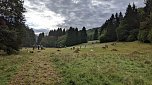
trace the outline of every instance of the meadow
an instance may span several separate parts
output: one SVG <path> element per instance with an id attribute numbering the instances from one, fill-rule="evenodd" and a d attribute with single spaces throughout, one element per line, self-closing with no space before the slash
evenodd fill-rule
<path id="1" fill-rule="evenodd" d="M 70 49 L 73 47 L 65 48 L 46 48 L 45 50 L 39 51 L 35 50 L 34 53 L 29 53 L 28 50 L 33 50 L 30 48 L 26 49 L 22 49 L 22 51 L 18 54 L 13 55 L 9 56 L 8 55 L 4 56 L 0 56 L 0 84 L 3 85 L 17 85 L 22 84 L 39 85 L 37 84 L 44 85 L 152 85 L 152 45 L 138 42 L 120 42 L 115 44 L 117 45 L 110 45 L 113 43 L 105 43 L 101 44 L 97 42 L 90 42 L 86 44 L 77 45 L 74 50 Z M 76 48 L 80 48 L 78 52 L 74 52 Z M 108 44 L 108 48 L 104 49 L 103 47 Z"/>

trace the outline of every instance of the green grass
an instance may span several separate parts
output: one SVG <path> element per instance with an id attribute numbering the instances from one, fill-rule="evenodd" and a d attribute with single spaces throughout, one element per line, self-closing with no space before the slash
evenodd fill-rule
<path id="1" fill-rule="evenodd" d="M 135 42 L 131 43 L 122 43 L 116 44 L 118 45 L 114 47 L 109 45 L 110 46 L 109 48 L 105 50 L 101 48 L 103 46 L 100 44 L 95 44 L 94 48 L 90 45 L 89 45 L 85 48 L 81 49 L 80 53 L 78 54 L 74 54 L 71 50 L 67 49 L 62 49 L 62 51 L 58 53 L 52 54 L 50 55 L 50 59 L 52 63 L 53 61 L 55 65 L 58 70 L 62 75 L 63 79 L 61 85 L 152 85 L 152 62 L 151 64 L 152 58 L 152 53 L 149 52 L 152 50 L 152 46 L 147 44 L 143 44 Z M 114 49 L 112 48 L 118 49 L 118 52 L 113 52 L 109 50 Z M 94 49 L 94 52 L 90 53 L 90 49 Z M 110 43 L 105 43 L 108 44 Z"/>
<path id="2" fill-rule="evenodd" d="M 17 55 L 11 55 L 7 56 L 9 55 L 1 56 L 0 57 L 0 85 L 6 85 L 10 82 L 9 81 L 17 71 L 17 69 L 18 71 L 20 67 L 21 69 L 21 65 L 25 63 L 28 59 L 27 53 L 23 52 L 21 52 Z"/>
<path id="3" fill-rule="evenodd" d="M 92 44 L 92 42 L 88 42 L 90 43 L 87 43 L 75 46 L 77 48 L 81 46 L 83 48 L 81 48 L 79 53 L 74 53 L 74 50 L 69 49 L 72 47 L 66 48 L 62 48 L 58 50 L 62 50 L 57 52 L 58 48 L 47 48 L 47 49 L 40 52 L 36 52 L 38 51 L 36 49 L 33 54 L 27 52 L 27 50 L 23 50 L 17 55 L 4 56 L 0 56 L 0 85 L 5 85 L 10 84 L 10 80 L 12 85 L 13 84 L 14 84 L 13 80 L 17 81 L 19 81 L 15 83 L 19 83 L 23 81 L 21 80 L 16 80 L 24 78 L 23 82 L 32 82 L 29 84 L 40 84 L 40 81 L 43 85 L 45 83 L 53 85 L 152 85 L 152 46 L 151 44 L 147 44 L 136 42 L 123 42 L 117 43 L 117 45 L 112 47 L 111 43 L 107 43 L 99 44 L 101 43 Z M 109 47 L 110 48 L 106 49 L 101 48 L 105 45 L 108 45 Z M 113 49 L 117 49 L 119 51 L 110 51 Z M 18 77 L 22 77 L 23 78 L 18 78 Z M 57 82 L 58 83 L 53 83 L 53 82 Z M 47 79 L 50 78 L 50 80 Z M 35 81 L 30 81 L 33 80 Z"/>

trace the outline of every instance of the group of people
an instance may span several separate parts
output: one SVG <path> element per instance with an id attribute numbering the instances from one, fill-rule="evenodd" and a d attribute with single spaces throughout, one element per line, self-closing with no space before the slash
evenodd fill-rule
<path id="1" fill-rule="evenodd" d="M 33 49 L 34 51 L 37 47 L 38 50 L 44 50 L 44 49 L 43 45 L 33 45 Z"/>

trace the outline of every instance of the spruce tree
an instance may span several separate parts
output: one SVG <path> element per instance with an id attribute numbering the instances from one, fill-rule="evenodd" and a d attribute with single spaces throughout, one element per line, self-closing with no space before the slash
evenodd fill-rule
<path id="1" fill-rule="evenodd" d="M 73 28 L 71 26 L 67 32 L 66 45 L 67 46 L 72 46 L 73 44 L 73 33 L 72 35 L 73 31 Z"/>
<path id="2" fill-rule="evenodd" d="M 144 7 L 144 9 L 145 15 L 144 13 L 145 17 L 144 15 L 144 20 L 141 22 L 140 29 L 138 37 L 138 40 L 143 42 L 148 43 L 152 42 L 152 32 L 151 34 L 152 30 L 152 0 L 146 0 L 145 4 L 147 5 Z"/>
<path id="3" fill-rule="evenodd" d="M 126 11 L 123 21 L 122 21 L 117 29 L 117 36 L 119 41 L 133 41 L 137 40 L 137 36 L 139 31 L 140 22 L 136 6 L 133 4 L 133 7 L 129 4 Z"/>
<path id="4" fill-rule="evenodd" d="M 7 39 L 7 38 L 11 40 L 12 39 L 13 39 L 12 42 L 10 40 L 9 42 L 7 41 L 0 42 L 2 44 L 6 46 L 3 46 L 7 49 L 18 50 L 22 42 L 21 43 L 23 36 L 22 36 L 24 32 L 23 26 L 25 26 L 24 21 L 24 17 L 23 13 L 25 12 L 25 8 L 23 6 L 23 0 L 0 0 L 0 19 L 5 21 L 6 25 L 4 30 L 2 25 L 1 24 L 0 29 L 1 29 L 0 34 L 3 34 L 0 36 L 4 36 L 3 38 Z M 3 48 L 2 50 L 4 50 Z M 10 37 L 7 37 L 8 36 Z"/>
<path id="5" fill-rule="evenodd" d="M 87 43 L 88 42 L 86 29 L 87 28 L 83 27 L 81 33 L 81 43 Z"/>
<path id="6" fill-rule="evenodd" d="M 98 29 L 95 29 L 93 38 L 94 40 L 98 40 Z"/>
<path id="7" fill-rule="evenodd" d="M 41 42 L 44 37 L 44 32 L 42 33 L 40 33 L 38 37 L 37 44 L 41 44 Z"/>

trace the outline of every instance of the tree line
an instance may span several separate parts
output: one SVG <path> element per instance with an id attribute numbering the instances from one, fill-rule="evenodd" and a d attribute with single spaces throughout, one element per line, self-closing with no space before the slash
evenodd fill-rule
<path id="1" fill-rule="evenodd" d="M 47 47 L 62 47 L 71 46 L 83 43 L 87 43 L 89 39 L 90 40 L 100 40 L 101 43 L 105 42 L 122 41 L 136 41 L 136 40 L 147 43 L 151 43 L 152 41 L 152 0 L 146 0 L 145 2 L 146 6 L 142 8 L 137 8 L 134 3 L 133 5 L 129 4 L 126 10 L 126 12 L 124 16 L 120 11 L 120 13 L 112 14 L 110 18 L 100 27 L 93 29 L 89 31 L 84 27 L 83 26 L 82 30 L 78 30 L 78 28 L 75 28 L 71 27 L 67 30 L 60 28 L 56 30 L 50 30 L 49 34 L 45 36 L 45 33 L 41 33 L 38 37 L 37 42 L 36 41 L 36 37 L 34 33 L 33 29 L 31 29 L 27 26 L 25 24 L 25 19 L 23 14 L 26 10 L 23 6 L 23 0 L 1 0 L 0 3 L 0 50 L 3 50 L 9 54 L 10 54 L 14 51 L 18 51 L 22 47 L 30 47 L 34 45 L 35 44 L 41 44 Z"/>
<path id="2" fill-rule="evenodd" d="M 129 4 L 126 10 L 126 12 L 124 16 L 123 16 L 121 12 L 119 14 L 117 13 L 114 15 L 113 13 L 112 16 L 109 18 L 111 19 L 106 20 L 106 21 L 100 28 L 100 37 L 98 37 L 101 43 L 105 42 L 122 41 L 126 42 L 135 41 L 137 40 L 143 42 L 148 43 L 152 42 L 152 0 L 148 0 L 146 1 L 145 2 L 146 6 L 143 8 L 137 8 L 134 3 L 133 5 Z"/>
<path id="3" fill-rule="evenodd" d="M 33 30 L 28 28 L 25 24 L 25 19 L 23 13 L 26 11 L 24 7 L 23 6 L 23 2 L 25 1 L 21 0 L 0 0 L 0 50 L 3 50 L 9 54 L 10 54 L 14 51 L 20 51 L 18 50 L 22 47 L 20 46 L 29 46 L 35 42 L 35 35 Z"/>
<path id="4" fill-rule="evenodd" d="M 83 26 L 82 30 L 78 30 L 78 28 L 75 28 L 71 27 L 67 30 L 60 28 L 56 29 L 58 30 L 50 30 L 49 34 L 45 36 L 44 33 L 40 33 L 38 37 L 38 41 L 37 39 L 38 44 L 40 44 L 46 47 L 64 47 L 71 46 L 83 43 L 87 43 L 88 42 L 86 28 L 84 27 Z"/>
<path id="5" fill-rule="evenodd" d="M 49 34 L 51 36 L 48 36 L 43 39 L 42 40 L 42 44 L 44 44 L 46 46 L 52 47 L 52 46 L 55 47 L 71 46 L 83 43 L 85 43 L 89 40 L 100 40 L 101 43 L 108 42 L 120 41 L 125 42 L 138 41 L 136 40 L 143 42 L 148 43 L 152 42 L 152 31 L 151 20 L 152 22 L 151 6 L 152 0 L 148 0 L 144 3 L 147 5 L 143 8 L 137 8 L 133 2 L 133 5 L 129 4 L 126 10 L 126 12 L 124 16 L 123 15 L 120 11 L 120 13 L 112 14 L 111 16 L 101 27 L 92 29 L 89 31 L 88 32 L 85 28 L 85 27 L 81 29 L 83 30 L 78 31 L 78 28 L 76 28 L 70 27 L 69 30 L 63 32 L 61 28 L 57 30 L 51 30 Z M 46 42 L 47 40 L 47 44 Z M 50 42 L 51 44 L 49 44 Z M 48 45 L 52 45 L 50 46 Z M 48 41 L 49 40 L 51 41 Z M 53 42 L 54 41 L 56 42 Z"/>

